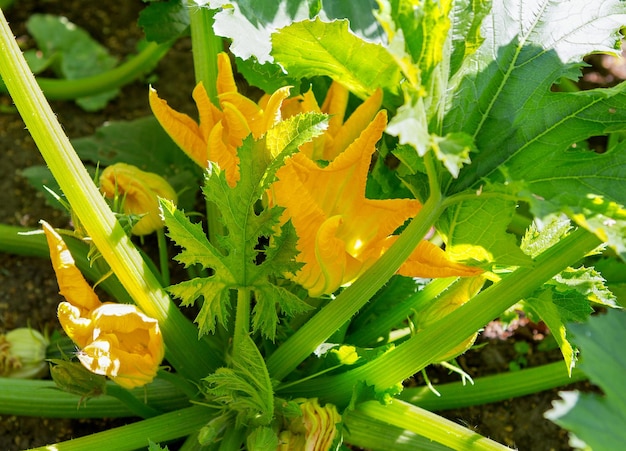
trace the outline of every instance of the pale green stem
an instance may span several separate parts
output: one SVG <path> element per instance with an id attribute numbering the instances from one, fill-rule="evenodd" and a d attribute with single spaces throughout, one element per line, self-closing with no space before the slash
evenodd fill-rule
<path id="1" fill-rule="evenodd" d="M 242 341 L 249 335 L 250 331 L 250 290 L 246 288 L 239 288 L 237 291 L 237 301 L 235 315 L 236 315 L 235 322 L 235 326 L 233 338 L 233 358 L 237 358 L 238 352 L 242 345 Z"/>
<path id="2" fill-rule="evenodd" d="M 158 247 L 159 254 L 159 258 L 161 277 L 161 281 L 164 286 L 170 286 L 170 276 L 169 265 L 170 261 L 167 248 L 167 243 L 165 237 L 165 233 L 163 228 L 161 228 L 156 231 Z"/>
<path id="3" fill-rule="evenodd" d="M 105 395 L 83 400 L 80 396 L 59 390 L 54 382 L 49 380 L 29 380 L 5 378 L 0 378 L 0 415 L 35 416 L 45 418 L 98 418 L 107 417 L 112 418 L 137 416 L 137 412 L 128 405 L 109 395 Z M 128 391 L 132 396 L 154 409 L 165 412 L 189 406 L 189 401 L 186 395 L 175 386 L 163 380 L 157 379 L 144 387 L 138 388 Z M 107 393 L 111 388 L 122 390 L 112 382 L 107 382 Z"/>
<path id="4" fill-rule="evenodd" d="M 426 387 L 413 387 L 405 389 L 398 398 L 432 411 L 453 409 L 495 402 L 531 394 L 585 380 L 588 379 L 578 368 L 574 368 L 570 377 L 564 360 L 537 367 L 482 377 L 474 379 L 474 384 L 470 385 L 457 382 L 438 385 L 434 388 L 442 395 L 439 397 Z"/>
<path id="5" fill-rule="evenodd" d="M 128 390 L 114 384 L 109 386 L 107 389 L 107 394 L 117 399 L 125 405 L 136 415 L 143 418 L 150 418 L 158 415 L 162 413 L 147 404 L 142 402 Z"/>
<path id="6" fill-rule="evenodd" d="M 216 85 L 217 75 L 217 54 L 224 50 L 221 38 L 217 37 L 213 31 L 213 19 L 214 11 L 204 7 L 197 7 L 194 2 L 190 0 L 189 5 L 190 27 L 193 51 L 194 69 L 196 82 L 202 82 L 209 97 L 214 104 L 218 106 Z"/>
<path id="7" fill-rule="evenodd" d="M 377 340 L 381 338 L 389 338 L 389 332 L 413 314 L 415 310 L 429 301 L 434 299 L 452 285 L 457 278 L 452 277 L 448 278 L 435 279 L 430 282 L 421 290 L 412 295 L 404 301 L 390 308 L 382 313 L 370 322 L 363 325 L 359 317 L 350 325 L 355 331 L 347 336 L 346 343 L 364 347 L 376 345 Z"/>
<path id="8" fill-rule="evenodd" d="M 183 316 L 160 285 L 156 277 L 149 269 L 111 211 L 80 160 L 33 76 L 17 45 L 3 15 L 0 10 L 0 72 L 27 127 L 52 173 L 66 196 L 74 212 L 100 252 L 133 300 L 146 314 L 158 320 L 165 338 L 168 360 L 180 372 L 194 380 L 204 377 L 219 365 L 219 357 L 211 352 L 211 348 L 204 342 L 197 339 L 197 329 Z"/>
<path id="9" fill-rule="evenodd" d="M 272 379 L 281 380 L 292 371 L 304 360 L 322 343 L 327 339 L 367 303 L 372 296 L 383 286 L 409 256 L 441 214 L 441 197 L 436 190 L 424 205 L 418 214 L 410 223 L 391 247 L 362 275 L 348 288 L 323 308 L 272 354 L 267 360 L 267 366 Z"/>
<path id="10" fill-rule="evenodd" d="M 342 420 L 344 427 L 344 441 L 349 444 L 363 448 L 372 451 L 411 451 L 415 450 L 424 451 L 450 451 L 450 448 L 428 439 L 412 432 L 386 422 L 380 421 L 373 418 L 358 409 L 346 411 L 343 415 Z"/>
<path id="11" fill-rule="evenodd" d="M 214 105 L 219 106 L 217 95 L 217 56 L 223 49 L 221 38 L 217 37 L 213 31 L 213 17 L 214 11 L 204 7 L 198 7 L 193 2 L 189 2 L 190 27 L 191 33 L 195 76 L 197 84 L 201 81 Z M 221 248 L 217 236 L 224 234 L 224 227 L 220 220 L 221 214 L 216 205 L 208 199 L 206 203 L 208 236 L 211 243 L 218 248 Z"/>
<path id="12" fill-rule="evenodd" d="M 130 57 L 127 61 L 108 71 L 93 76 L 76 79 L 61 79 L 37 78 L 38 83 L 48 100 L 71 100 L 98 94 L 104 92 L 124 86 L 150 71 L 155 67 L 158 62 L 170 49 L 174 41 L 161 44 L 149 43 L 137 55 Z M 6 88 L 0 79 L 0 92 L 6 92 Z"/>
<path id="13" fill-rule="evenodd" d="M 486 451 L 493 450 L 507 450 L 510 449 L 473 431 L 438 415 L 405 402 L 394 399 L 388 405 L 384 405 L 377 401 L 369 401 L 358 405 L 357 409 L 370 417 L 388 424 L 396 426 L 433 440 L 456 450 L 482 450 Z"/>
<path id="14" fill-rule="evenodd" d="M 51 447 L 45 446 L 32 449 L 43 451 L 78 451 L 103 449 L 114 450 L 124 450 L 147 449 L 148 440 L 158 443 L 172 440 L 186 436 L 196 431 L 209 421 L 215 413 L 213 410 L 198 406 L 193 406 L 187 408 L 168 413 L 149 419 L 85 436 L 56 444 Z"/>

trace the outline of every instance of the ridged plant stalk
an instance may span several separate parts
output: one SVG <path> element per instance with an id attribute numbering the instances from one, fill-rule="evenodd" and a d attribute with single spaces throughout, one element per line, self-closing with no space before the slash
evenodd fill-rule
<path id="1" fill-rule="evenodd" d="M 520 299 L 530 294 L 538 287 L 555 275 L 583 257 L 601 244 L 597 237 L 583 229 L 578 229 L 547 250 L 537 257 L 533 266 L 520 268 L 510 274 L 440 320 L 425 328 L 417 334 L 391 351 L 364 365 L 336 376 L 322 377 L 297 384 L 292 383 L 282 394 L 307 397 L 317 396 L 326 401 L 342 406 L 349 402 L 353 387 L 362 381 L 380 391 L 387 391 L 432 363 L 437 361 L 437 357 L 464 340 L 511 306 Z"/>
<path id="2" fill-rule="evenodd" d="M 0 71 L 14 102 L 43 157 L 81 223 L 104 258 L 134 301 L 146 314 L 158 320 L 165 339 L 167 359 L 177 371 L 193 381 L 205 376 L 218 366 L 221 358 L 206 341 L 198 341 L 197 330 L 190 321 L 185 318 L 160 285 L 157 278 L 147 265 L 115 217 L 77 155 L 36 81 L 14 39 L 4 16 L 0 11 Z"/>
<path id="3" fill-rule="evenodd" d="M 204 7 L 199 7 L 190 0 L 189 7 L 190 25 L 193 55 L 194 68 L 196 83 L 202 82 L 205 89 L 213 104 L 218 106 L 217 91 L 216 83 L 218 74 L 217 65 L 217 56 L 223 49 L 222 40 L 213 33 L 213 17 L 214 11 Z M 212 245 L 220 248 L 217 237 L 225 232 L 223 225 L 220 221 L 221 214 L 214 203 L 206 202 L 208 235 Z"/>
<path id="4" fill-rule="evenodd" d="M 384 405 L 377 401 L 369 401 L 359 404 L 356 410 L 363 413 L 369 417 L 387 424 L 399 427 L 405 430 L 425 437 L 456 450 L 471 450 L 495 451 L 510 450 L 507 447 L 480 435 L 469 429 L 433 413 L 402 401 L 394 399 L 388 405 Z M 383 450 L 374 443 L 368 446 Z"/>
<path id="5" fill-rule="evenodd" d="M 126 450 L 135 449 L 146 449 L 149 442 L 162 443 L 184 437 L 195 432 L 209 421 L 215 413 L 213 410 L 198 406 L 192 406 L 135 423 L 111 429 L 86 436 L 55 444 L 52 449 L 59 451 L 83 451 L 89 449 L 103 449 L 103 445 L 107 444 L 105 449 L 122 449 Z M 49 451 L 52 447 L 44 446 L 33 450 Z"/>
<path id="6" fill-rule="evenodd" d="M 126 399 L 122 400 L 113 396 L 105 395 L 91 398 L 86 402 L 78 395 L 59 390 L 54 382 L 50 380 L 29 380 L 5 378 L 0 378 L 0 415 L 35 416 L 45 418 L 101 418 L 105 416 L 110 418 L 142 416 L 142 412 L 135 409 L 136 404 L 133 400 L 129 405 Z M 189 398 L 174 385 L 160 379 L 156 380 L 147 386 L 127 391 L 128 395 L 134 397 L 136 402 L 160 412 L 168 412 L 189 406 Z M 124 390 L 112 382 L 106 382 L 107 393 Z M 33 401 L 36 396 L 36 402 Z"/>

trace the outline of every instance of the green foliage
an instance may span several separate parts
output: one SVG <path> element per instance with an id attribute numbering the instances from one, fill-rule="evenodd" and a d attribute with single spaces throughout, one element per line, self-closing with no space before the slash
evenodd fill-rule
<path id="1" fill-rule="evenodd" d="M 274 408 L 273 390 L 270 378 L 263 358 L 254 342 L 250 337 L 246 336 L 233 359 L 232 367 L 217 369 L 215 373 L 208 376 L 203 380 L 208 384 L 207 393 L 212 400 L 222 405 L 227 409 L 237 413 L 237 424 L 253 427 L 269 425 L 273 418 Z"/>
<path id="2" fill-rule="evenodd" d="M 148 450 L 149 451 L 169 451 L 169 449 L 167 446 L 167 444 L 165 447 L 161 447 L 158 443 L 153 442 L 150 440 L 149 439 Z"/>
<path id="3" fill-rule="evenodd" d="M 521 0 L 513 4 L 501 0 L 493 2 L 491 14 L 483 23 L 482 35 L 486 38 L 479 49 L 465 60 L 451 81 L 453 89 L 443 126 L 444 133 L 463 131 L 472 136 L 480 152 L 472 158 L 473 164 L 461 172 L 457 180 L 450 181 L 447 191 L 453 193 L 478 184 L 485 177 L 495 180 L 523 181 L 527 189 L 519 193 L 526 196 L 536 214 L 543 215 L 552 211 L 565 211 L 579 224 L 593 231 L 602 239 L 608 237 L 610 244 L 623 254 L 624 206 L 626 202 L 624 191 L 618 188 L 623 180 L 623 151 L 598 154 L 572 149 L 571 145 L 589 137 L 622 130 L 626 125 L 626 112 L 618 106 L 624 102 L 624 84 L 611 89 L 599 89 L 582 92 L 552 92 L 551 87 L 563 77 L 573 79 L 578 77 L 583 56 L 596 51 L 613 53 L 618 30 L 624 21 L 623 3 L 614 1 L 591 5 L 583 0 L 570 2 L 566 9 L 559 4 L 546 2 L 541 10 Z"/>
<path id="4" fill-rule="evenodd" d="M 154 2 L 149 4 L 145 9 L 141 11 L 138 21 L 138 25 L 143 29 L 147 40 L 159 43 L 164 43 L 177 38 L 186 31 L 189 25 L 189 16 L 188 9 L 184 1 L 180 0 L 171 0 L 163 2 Z"/>
<path id="5" fill-rule="evenodd" d="M 536 321 L 543 320 L 549 328 L 561 350 L 569 373 L 576 363 L 576 352 L 570 342 L 569 331 L 565 323 L 586 321 L 593 310 L 590 303 L 611 307 L 616 307 L 615 297 L 606 287 L 604 278 L 592 268 L 581 267 L 577 269 L 568 268 L 555 276 L 552 280 L 545 284 L 524 300 L 527 310 Z M 521 247 L 525 252 L 534 257 L 551 246 L 566 235 L 571 226 L 569 221 L 554 216 L 541 230 L 535 223 L 530 227 L 522 241 Z"/>
<path id="6" fill-rule="evenodd" d="M 73 24 L 63 17 L 35 14 L 28 19 L 27 28 L 35 40 L 45 59 L 59 76 L 70 80 L 77 79 L 101 73 L 114 67 L 118 61 L 110 55 L 107 50 L 89 36 L 87 32 Z M 108 102 L 118 94 L 118 90 L 113 90 L 98 95 L 77 99 L 77 104 L 87 111 L 94 111 L 104 108 Z"/>
<path id="7" fill-rule="evenodd" d="M 584 324 L 573 324 L 569 326 L 573 334 L 573 339 L 580 348 L 582 357 L 579 367 L 592 381 L 602 389 L 603 395 L 575 392 L 560 392 L 562 400 L 553 402 L 553 408 L 544 415 L 559 425 L 569 430 L 594 450 L 607 450 L 620 449 L 626 441 L 626 432 L 623 426 L 626 422 L 626 391 L 624 385 L 623 373 L 626 363 L 622 347 L 626 337 L 626 314 L 621 311 L 610 311 L 606 314 L 592 317 Z"/>
<path id="8" fill-rule="evenodd" d="M 217 35 L 232 39 L 230 50 L 234 55 L 244 60 L 254 57 L 259 64 L 273 63 L 271 37 L 272 33 L 293 23 L 320 16 L 326 20 L 341 19 L 349 19 L 351 30 L 363 38 L 374 41 L 380 41 L 383 36 L 380 27 L 376 22 L 372 12 L 376 5 L 375 0 L 365 0 L 357 3 L 314 0 L 218 0 L 196 1 L 197 6 L 207 6 L 213 9 L 220 9 L 215 15 L 215 24 L 214 29 Z"/>
<path id="9" fill-rule="evenodd" d="M 485 264 L 524 266 L 530 265 L 531 259 L 520 250 L 514 235 L 506 233 L 507 228 L 513 216 L 516 203 L 512 197 L 507 199 L 507 192 L 511 189 L 504 186 L 490 185 L 482 189 L 478 195 L 473 196 L 448 208 L 439 221 L 438 228 L 445 238 L 447 245 L 447 251 L 455 259 L 465 261 L 473 260 Z"/>
<path id="10" fill-rule="evenodd" d="M 299 78 L 323 75 L 328 76 L 348 87 L 352 92 L 361 97 L 371 95 L 378 86 L 393 94 L 397 94 L 401 78 L 401 71 L 391 56 L 381 45 L 365 42 L 351 33 L 346 20 L 327 22 L 317 19 L 298 22 L 283 28 L 272 36 L 272 55 L 283 66 L 290 76 Z"/>
<path id="11" fill-rule="evenodd" d="M 181 282 L 169 289 L 172 294 L 182 299 L 184 305 L 190 305 L 201 295 L 204 299 L 201 310 L 196 319 L 201 335 L 215 330 L 216 321 L 226 326 L 230 312 L 231 290 L 252 290 L 255 300 L 252 321 L 253 329 L 274 340 L 279 318 L 275 307 L 289 316 L 308 310 L 309 306 L 275 280 L 287 273 L 294 273 L 300 267 L 295 262 L 297 236 L 290 222 L 280 225 L 281 208 L 275 207 L 259 209 L 259 200 L 275 177 L 275 173 L 287 157 L 296 151 L 298 146 L 321 133 L 326 118 L 321 113 L 296 116 L 279 124 L 258 142 L 248 137 L 238 151 L 240 180 L 234 188 L 229 186 L 223 173 L 215 164 L 210 164 L 203 190 L 206 200 L 216 204 L 227 233 L 219 238 L 220 248 L 209 242 L 200 224 L 194 224 L 170 202 L 161 201 L 169 236 L 184 250 L 175 258 L 187 266 L 197 264 L 212 271 L 212 275 Z"/>

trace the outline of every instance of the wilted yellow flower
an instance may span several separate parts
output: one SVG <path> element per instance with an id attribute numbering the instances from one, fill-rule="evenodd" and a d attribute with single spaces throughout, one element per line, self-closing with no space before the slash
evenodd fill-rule
<path id="1" fill-rule="evenodd" d="M 192 95 L 199 112 L 199 124 L 186 114 L 179 113 L 168 106 L 166 101 L 160 99 L 154 89 L 150 89 L 149 98 L 152 111 L 161 125 L 179 147 L 202 168 L 206 168 L 209 161 L 216 163 L 225 173 L 229 186 L 234 186 L 239 179 L 239 161 L 236 150 L 250 133 L 257 139 L 280 120 L 280 107 L 283 100 L 289 96 L 289 88 L 285 87 L 278 90 L 266 101 L 264 109 L 238 92 L 228 55 L 221 52 L 218 56 L 218 67 L 217 88 L 219 108 L 212 104 L 202 83 L 197 84 Z"/>
<path id="2" fill-rule="evenodd" d="M 326 451 L 330 449 L 337 434 L 337 429 L 336 424 L 341 422 L 341 418 L 335 406 L 331 404 L 327 404 L 323 407 L 319 405 L 317 398 L 311 399 L 300 399 L 295 401 L 299 402 L 302 415 L 291 420 L 286 429 L 280 432 L 279 437 L 279 445 L 276 451 Z"/>
<path id="3" fill-rule="evenodd" d="M 277 173 L 278 181 L 272 185 L 270 196 L 272 202 L 285 208 L 283 221 L 291 220 L 299 237 L 297 247 L 299 253 L 296 259 L 304 264 L 300 271 L 291 277 L 314 297 L 334 292 L 339 287 L 352 281 L 373 264 L 395 239 L 393 232 L 407 220 L 417 214 L 422 205 L 415 199 L 403 199 L 373 200 L 365 197 L 366 180 L 375 146 L 386 126 L 386 113 L 382 110 L 366 126 L 360 136 L 356 139 L 326 167 L 322 167 L 301 152 L 292 156 Z M 443 250 L 427 241 L 422 241 L 413 253 L 400 269 L 399 274 L 417 277 L 440 277 L 474 275 L 483 272 L 478 268 L 473 268 L 450 261 Z"/>
<path id="4" fill-rule="evenodd" d="M 5 377 L 27 379 L 41 377 L 47 372 L 48 364 L 46 360 L 46 351 L 49 343 L 48 339 L 39 332 L 33 329 L 22 327 L 10 331 L 5 334 L 0 334 L 0 376 Z"/>
<path id="5" fill-rule="evenodd" d="M 117 198 L 121 199 L 124 213 L 129 214 L 142 215 L 141 219 L 134 225 L 131 231 L 134 235 L 147 235 L 163 227 L 163 222 L 160 216 L 158 197 L 168 199 L 175 203 L 177 199 L 177 194 L 170 184 L 162 177 L 157 174 L 143 171 L 136 167 L 125 163 L 116 163 L 106 168 L 102 173 L 99 180 L 100 189 L 107 198 Z"/>
<path id="6" fill-rule="evenodd" d="M 157 320 L 147 316 L 134 305 L 110 303 L 102 303 L 77 268 L 74 261 L 61 236 L 48 224 L 42 221 L 42 226 L 48 242 L 51 258 L 61 292 L 67 302 L 61 302 L 58 307 L 58 318 L 67 335 L 81 348 L 78 358 L 82 365 L 94 373 L 107 376 L 123 387 L 128 389 L 147 384 L 153 380 L 164 355 L 164 344 Z"/>

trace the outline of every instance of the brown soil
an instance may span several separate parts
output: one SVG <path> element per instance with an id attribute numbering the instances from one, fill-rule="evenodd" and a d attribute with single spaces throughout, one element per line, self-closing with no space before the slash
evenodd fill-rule
<path id="1" fill-rule="evenodd" d="M 502 443 L 523 450 L 568 450 L 567 433 L 541 417 L 557 394 L 551 391 L 499 403 L 446 412 L 446 416 Z M 68 225 L 67 217 L 47 205 L 42 196 L 31 187 L 20 174 L 21 169 L 44 163 L 19 115 L 15 114 L 0 114 L 0 149 L 2 153 L 0 169 L 0 223 L 37 228 L 40 218 L 63 228 Z M 14 33 L 25 47 L 32 46 L 23 24 L 32 13 L 48 13 L 66 16 L 69 20 L 86 29 L 95 38 L 121 59 L 133 52 L 142 32 L 135 26 L 138 13 L 144 5 L 140 2 L 90 2 L 88 9 L 82 1 L 52 1 L 22 0 L 6 14 Z M 57 330 L 56 306 L 60 299 L 56 282 L 49 261 L 0 254 L 0 332 L 27 325 L 42 330 Z M 0 450 L 19 450 L 66 440 L 123 423 L 127 420 L 106 421 L 88 421 L 46 419 L 0 415 Z M 93 134 L 96 128 L 109 120 L 132 119 L 150 114 L 146 83 L 139 81 L 123 88 L 122 93 L 100 113 L 86 113 L 71 102 L 54 102 L 52 106 L 69 137 L 73 138 Z M 537 352 L 532 330 L 526 326 L 519 329 L 514 337 L 506 341 L 492 339 L 489 346 L 468 353 L 460 359 L 463 367 L 475 378 L 485 374 L 507 370 L 508 363 L 516 357 L 513 340 L 527 340 L 531 345 L 531 353 L 527 356 L 529 366 L 559 359 L 558 354 Z M 159 94 L 176 106 L 194 112 L 189 93 L 193 86 L 193 72 L 189 41 L 183 38 L 161 62 L 156 71 Z M 10 105 L 10 99 L 0 96 L 0 104 L 5 107 Z M 438 373 L 432 373 L 431 380 L 438 382 Z"/>

